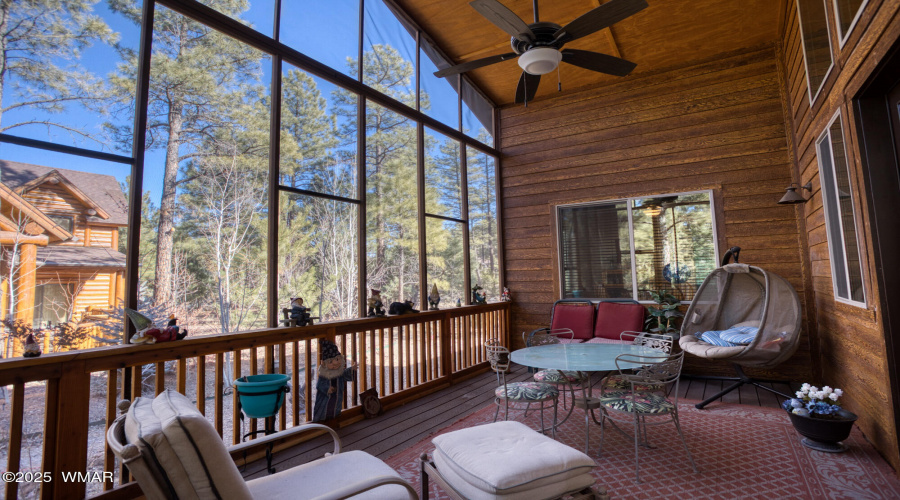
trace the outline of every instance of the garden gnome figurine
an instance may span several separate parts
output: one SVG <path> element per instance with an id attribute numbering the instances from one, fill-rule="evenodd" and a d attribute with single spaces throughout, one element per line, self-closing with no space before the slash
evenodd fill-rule
<path id="1" fill-rule="evenodd" d="M 506 302 L 507 302 L 511 301 L 510 294 L 508 287 L 504 287 L 501 296 L 501 301 Z"/>
<path id="2" fill-rule="evenodd" d="M 472 299 L 473 304 L 486 304 L 486 294 L 483 289 L 478 283 L 472 289 L 473 296 Z"/>
<path id="3" fill-rule="evenodd" d="M 440 296 L 436 284 L 433 284 L 432 289 L 428 297 L 429 310 L 439 310 L 438 305 L 440 302 Z"/>
<path id="4" fill-rule="evenodd" d="M 317 368 L 316 394 L 312 421 L 319 422 L 335 418 L 341 413 L 343 403 L 346 393 L 346 382 L 356 381 L 357 363 L 353 362 L 348 368 L 345 357 L 339 351 L 335 343 L 328 340 L 321 340 L 319 356 L 320 362 Z"/>
<path id="5" fill-rule="evenodd" d="M 459 297 L 456 303 L 456 307 L 462 307 L 461 300 Z"/>
<path id="6" fill-rule="evenodd" d="M 41 351 L 40 346 L 35 340 L 33 334 L 29 334 L 24 342 L 23 357 L 37 357 L 41 355 Z"/>

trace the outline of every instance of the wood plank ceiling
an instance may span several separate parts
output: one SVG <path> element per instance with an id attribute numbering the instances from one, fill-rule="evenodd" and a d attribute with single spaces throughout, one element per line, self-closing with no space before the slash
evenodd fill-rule
<path id="1" fill-rule="evenodd" d="M 614 25 L 610 28 L 569 43 L 565 47 L 600 52 L 624 58 L 638 64 L 632 75 L 662 70 L 712 58 L 718 55 L 777 41 L 780 35 L 785 0 L 648 0 L 650 6 L 637 14 Z M 510 37 L 469 6 L 469 0 L 395 0 L 436 42 L 456 64 L 510 51 Z M 514 59 L 469 72 L 468 76 L 499 106 L 513 105 L 516 87 L 521 71 Z M 538 3 L 540 20 L 565 25 L 605 0 L 543 0 Z M 564 90 L 608 84 L 618 78 L 562 63 L 559 75 Z M 534 22 L 532 0 L 499 0 L 528 24 Z M 557 74 L 553 72 L 544 76 L 535 99 L 551 96 L 557 92 Z"/>

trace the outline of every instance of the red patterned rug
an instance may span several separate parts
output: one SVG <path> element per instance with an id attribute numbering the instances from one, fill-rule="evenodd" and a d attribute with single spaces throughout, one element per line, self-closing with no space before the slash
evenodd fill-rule
<path id="1" fill-rule="evenodd" d="M 692 499 L 900 499 L 900 480 L 856 427 L 845 443 L 849 449 L 843 453 L 824 453 L 803 447 L 785 412 L 779 409 L 717 403 L 702 410 L 695 409 L 692 402 L 679 402 L 681 422 L 689 448 L 700 472 L 693 472 L 672 424 L 649 427 L 649 437 L 656 449 L 640 448 L 641 483 L 635 483 L 633 441 L 607 428 L 602 457 L 597 455 L 600 438 L 599 427 L 592 423 L 589 452 L 599 465 L 594 472 L 599 484 L 604 486 L 612 499 L 670 498 Z M 419 491 L 419 455 L 433 452 L 432 435 L 386 460 Z M 576 409 L 569 420 L 562 425 L 557 435 L 560 441 L 580 450 L 584 449 L 585 424 L 583 411 Z M 495 407 L 490 404 L 433 435 L 491 422 Z M 522 411 L 511 411 L 511 419 L 520 420 L 535 429 L 539 428 L 539 419 L 533 410 L 525 418 Z M 434 499 L 447 499 L 432 482 L 430 496 Z"/>

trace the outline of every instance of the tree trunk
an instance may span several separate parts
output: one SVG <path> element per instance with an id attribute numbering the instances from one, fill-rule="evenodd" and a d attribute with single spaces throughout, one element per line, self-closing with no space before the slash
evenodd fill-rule
<path id="1" fill-rule="evenodd" d="M 171 276 L 172 268 L 174 226 L 179 151 L 183 122 L 181 102 L 177 97 L 171 106 L 168 115 L 169 126 L 162 194 L 159 212 L 156 271 L 154 285 L 154 304 L 170 306 L 172 289 L 172 281 Z"/>

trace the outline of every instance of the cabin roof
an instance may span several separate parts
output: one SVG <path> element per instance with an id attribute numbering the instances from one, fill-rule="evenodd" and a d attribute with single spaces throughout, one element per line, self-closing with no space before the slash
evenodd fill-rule
<path id="1" fill-rule="evenodd" d="M 91 202 L 84 203 L 88 206 L 95 204 L 98 209 L 98 216 L 86 216 L 88 221 L 123 225 L 127 225 L 127 202 L 115 177 L 108 175 L 43 166 L 4 160 L 0 160 L 0 181 L 11 189 L 16 190 L 23 187 L 28 188 L 30 183 L 41 178 L 51 178 L 54 171 L 64 178 L 77 190 L 76 197 L 80 198 L 85 197 Z M 108 218 L 101 217 L 108 214 Z"/>
<path id="2" fill-rule="evenodd" d="M 49 246 L 37 248 L 37 260 L 38 266 L 49 267 L 86 267 L 125 268 L 126 262 L 126 255 L 110 248 L 98 247 L 64 246 Z"/>

